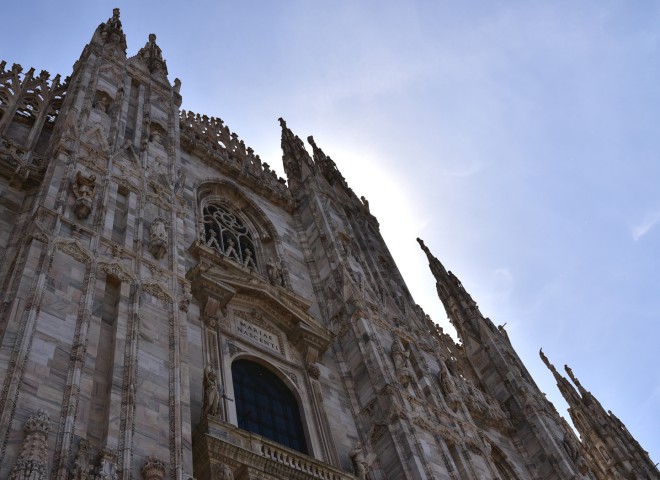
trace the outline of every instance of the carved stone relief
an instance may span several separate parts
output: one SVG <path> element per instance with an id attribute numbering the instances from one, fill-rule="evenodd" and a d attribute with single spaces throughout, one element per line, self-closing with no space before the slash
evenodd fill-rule
<path id="1" fill-rule="evenodd" d="M 168 243 L 168 238 L 165 219 L 160 218 L 156 218 L 152 223 L 149 230 L 150 234 L 149 251 L 159 261 L 167 252 Z"/>
<path id="2" fill-rule="evenodd" d="M 37 413 L 29 417 L 24 426 L 26 436 L 23 442 L 21 450 L 9 476 L 9 480 L 21 480 L 25 479 L 36 480 L 45 480 L 48 478 L 47 469 L 48 458 L 47 443 L 47 437 L 50 430 L 50 419 L 44 410 L 39 410 Z"/>
<path id="3" fill-rule="evenodd" d="M 76 198 L 74 206 L 74 212 L 79 219 L 86 219 L 89 215 L 92 209 L 93 203 L 93 198 L 96 186 L 96 175 L 84 176 L 79 170 L 76 174 L 73 185 L 73 191 Z"/>
<path id="4" fill-rule="evenodd" d="M 141 470 L 141 473 L 144 480 L 162 480 L 165 478 L 166 468 L 165 464 L 157 457 L 153 456 L 149 456 Z"/>

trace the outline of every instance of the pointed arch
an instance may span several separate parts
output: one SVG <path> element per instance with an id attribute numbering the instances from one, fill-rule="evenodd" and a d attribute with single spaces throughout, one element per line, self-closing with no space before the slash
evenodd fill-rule
<path id="1" fill-rule="evenodd" d="M 507 459 L 506 455 L 502 451 L 499 447 L 491 444 L 492 448 L 491 459 L 496 469 L 501 480 L 519 480 L 521 477 L 517 474 L 512 465 Z"/>
<path id="2" fill-rule="evenodd" d="M 242 264 L 258 271 L 266 276 L 266 265 L 281 258 L 282 245 L 274 225 L 258 204 L 247 196 L 234 182 L 221 179 L 207 179 L 196 183 L 198 240 Z M 222 239 L 223 224 L 227 233 Z M 251 260 L 247 260 L 249 248 Z M 233 242 L 230 250 L 229 239 Z"/>

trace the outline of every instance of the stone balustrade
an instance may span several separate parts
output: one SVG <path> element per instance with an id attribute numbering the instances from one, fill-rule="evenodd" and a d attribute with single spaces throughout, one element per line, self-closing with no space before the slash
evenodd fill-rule
<path id="1" fill-rule="evenodd" d="M 213 464 L 221 463 L 232 465 L 235 459 L 240 459 L 241 463 L 256 471 L 289 479 L 350 480 L 357 479 L 353 474 L 343 471 L 326 463 L 272 441 L 260 435 L 243 430 L 233 425 L 213 417 L 209 417 L 206 421 L 202 421 L 195 430 L 193 441 L 195 451 L 206 450 L 206 465 L 196 465 L 202 469 L 211 468 Z"/>

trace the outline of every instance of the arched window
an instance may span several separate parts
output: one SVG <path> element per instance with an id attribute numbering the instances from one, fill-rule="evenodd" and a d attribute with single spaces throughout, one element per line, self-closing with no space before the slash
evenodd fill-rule
<path id="1" fill-rule="evenodd" d="M 491 457 L 499 475 L 502 480 L 517 480 L 518 477 L 513 470 L 511 466 L 506 459 L 505 455 L 497 448 L 493 447 L 492 453 L 492 457 Z"/>
<path id="2" fill-rule="evenodd" d="M 249 231 L 237 216 L 232 213 L 222 206 L 215 204 L 208 204 L 203 209 L 204 238 L 203 240 L 206 245 L 217 250 L 224 255 L 244 266 L 257 269 L 253 239 Z"/>
<path id="3" fill-rule="evenodd" d="M 232 374 L 238 422 L 238 426 L 245 430 L 259 434 L 274 441 L 306 454 L 308 451 L 297 401 L 293 394 L 285 384 L 271 371 L 259 364 L 248 360 L 235 360 L 232 365 Z"/>

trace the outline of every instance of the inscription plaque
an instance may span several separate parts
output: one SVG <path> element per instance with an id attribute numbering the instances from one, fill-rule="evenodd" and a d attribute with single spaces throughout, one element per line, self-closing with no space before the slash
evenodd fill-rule
<path id="1" fill-rule="evenodd" d="M 253 342 L 282 354 L 280 347 L 278 336 L 242 319 L 239 319 L 236 328 L 238 333 L 246 337 Z"/>

